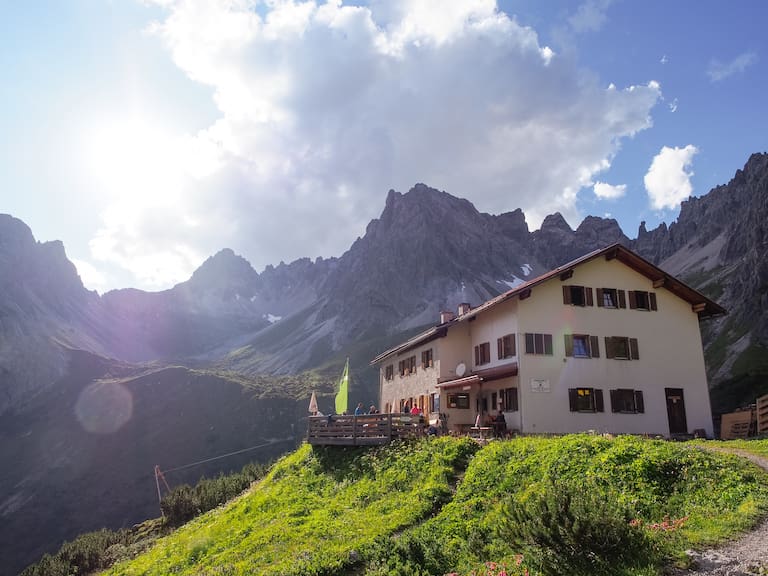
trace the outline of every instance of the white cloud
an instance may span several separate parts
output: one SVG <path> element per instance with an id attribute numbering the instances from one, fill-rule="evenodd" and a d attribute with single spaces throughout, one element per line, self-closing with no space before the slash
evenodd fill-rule
<path id="1" fill-rule="evenodd" d="M 220 118 L 196 134 L 176 138 L 178 155 L 167 153 L 173 139 L 146 136 L 163 145 L 156 155 L 171 174 L 143 179 L 136 195 L 125 189 L 111 205 L 91 246 L 100 259 L 116 262 L 141 276 L 145 285 L 163 285 L 184 279 L 206 256 L 227 245 L 248 258 L 257 269 L 280 260 L 341 254 L 381 211 L 388 188 L 406 191 L 418 181 L 470 199 L 481 210 L 496 213 L 522 207 L 534 229 L 548 213 L 559 211 L 574 225 L 580 217 L 575 203 L 580 189 L 592 186 L 594 176 L 608 169 L 623 140 L 651 126 L 650 112 L 662 95 L 658 82 L 622 88 L 601 86 L 595 76 L 541 44 L 534 29 L 522 26 L 498 10 L 493 0 L 433 2 L 427 0 L 373 1 L 366 7 L 286 1 L 254 6 L 250 0 L 178 0 L 168 5 L 165 19 L 151 27 L 186 76 L 211 88 Z M 124 169 L 119 174 L 143 172 Z"/>
<path id="2" fill-rule="evenodd" d="M 660 62 L 661 64 L 665 64 L 669 62 L 668 56 L 666 54 L 661 57 Z"/>
<path id="3" fill-rule="evenodd" d="M 673 209 L 690 196 L 692 192 L 690 178 L 694 175 L 690 169 L 693 157 L 699 151 L 694 145 L 688 145 L 683 148 L 672 148 L 664 146 L 654 158 L 649 169 L 644 178 L 645 187 L 651 202 L 652 209 L 662 210 L 666 208 Z"/>
<path id="4" fill-rule="evenodd" d="M 577 33 L 599 31 L 603 26 L 607 19 L 606 12 L 614 0 L 587 0 L 579 6 L 576 12 L 568 18 L 568 22 L 572 30 Z"/>
<path id="5" fill-rule="evenodd" d="M 623 197 L 626 192 L 626 184 L 612 185 L 598 181 L 594 184 L 593 188 L 595 195 L 604 199 L 615 199 Z"/>
<path id="6" fill-rule="evenodd" d="M 757 61 L 757 54 L 753 52 L 746 52 L 737 56 L 732 60 L 728 62 L 724 62 L 714 59 L 710 61 L 708 68 L 706 72 L 712 82 L 719 82 L 735 74 L 744 72 L 745 69 Z"/>

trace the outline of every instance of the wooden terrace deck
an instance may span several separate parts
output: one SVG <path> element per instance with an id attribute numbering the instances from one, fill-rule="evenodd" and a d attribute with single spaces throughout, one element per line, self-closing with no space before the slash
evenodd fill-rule
<path id="1" fill-rule="evenodd" d="M 309 417 L 308 433 L 307 440 L 310 445 L 340 445 L 361 446 L 382 445 L 390 442 L 394 439 L 424 436 L 425 423 L 423 417 L 414 415 L 402 414 L 370 414 L 372 415 L 349 416 L 334 415 L 330 416 L 315 416 Z"/>

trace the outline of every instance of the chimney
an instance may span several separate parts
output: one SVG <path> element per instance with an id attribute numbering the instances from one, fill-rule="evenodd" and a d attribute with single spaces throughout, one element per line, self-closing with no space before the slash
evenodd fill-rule
<path id="1" fill-rule="evenodd" d="M 458 306 L 458 314 L 459 316 L 463 315 L 467 313 L 471 310 L 471 308 L 470 304 L 465 302 L 466 303 L 460 303 Z"/>
<path id="2" fill-rule="evenodd" d="M 455 318 L 455 316 L 452 312 L 448 311 L 441 311 L 440 314 L 440 324 L 444 324 L 451 321 Z"/>

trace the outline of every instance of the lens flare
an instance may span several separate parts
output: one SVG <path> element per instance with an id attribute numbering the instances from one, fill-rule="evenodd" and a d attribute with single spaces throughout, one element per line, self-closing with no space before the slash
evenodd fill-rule
<path id="1" fill-rule="evenodd" d="M 111 434 L 117 431 L 131 419 L 133 408 L 133 399 L 129 390 L 119 383 L 113 382 L 95 382 L 82 390 L 75 406 L 75 414 L 82 427 L 88 432 L 98 434 Z"/>

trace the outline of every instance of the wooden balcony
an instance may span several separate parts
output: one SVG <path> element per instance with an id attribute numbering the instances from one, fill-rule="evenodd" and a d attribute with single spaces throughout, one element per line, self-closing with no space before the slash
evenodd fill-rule
<path id="1" fill-rule="evenodd" d="M 394 439 L 417 437 L 423 436 L 425 431 L 425 422 L 422 416 L 403 414 L 374 414 L 355 416 L 342 416 L 338 415 L 309 417 L 308 433 L 307 440 L 310 445 L 337 445 L 360 446 L 382 445 L 390 442 Z"/>

